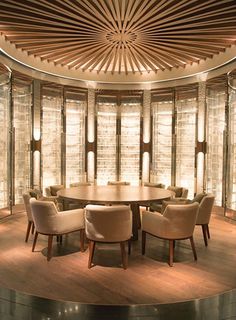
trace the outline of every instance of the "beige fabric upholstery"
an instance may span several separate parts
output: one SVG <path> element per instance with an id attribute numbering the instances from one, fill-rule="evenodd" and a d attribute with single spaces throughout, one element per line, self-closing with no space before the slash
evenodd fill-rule
<path id="1" fill-rule="evenodd" d="M 122 181 L 108 181 L 107 185 L 130 185 L 130 182 Z"/>
<path id="2" fill-rule="evenodd" d="M 75 231 L 84 229 L 84 209 L 79 209 L 66 211 L 58 212 L 54 202 L 48 201 L 42 201 L 31 198 L 30 200 L 30 204 L 32 215 L 36 230 L 36 237 L 33 246 L 32 250 L 33 252 L 37 239 L 37 234 L 39 233 L 51 236 L 51 241 L 53 235 L 61 235 Z M 50 259 L 51 251 L 52 250 L 48 250 L 48 260 Z"/>
<path id="3" fill-rule="evenodd" d="M 50 193 L 50 194 L 47 195 L 49 196 L 57 196 L 57 192 L 65 187 L 62 185 L 53 185 L 49 187 Z"/>
<path id="4" fill-rule="evenodd" d="M 206 194 L 202 199 L 200 203 L 199 210 L 199 211 L 196 224 L 208 224 L 210 221 L 211 214 L 213 207 L 215 198 L 214 195 L 210 194 Z"/>
<path id="5" fill-rule="evenodd" d="M 127 206 L 111 206 L 91 205 L 87 205 L 85 209 L 85 230 L 87 238 L 91 240 L 102 242 L 116 242 L 125 241 L 131 238 L 132 230 L 132 214 L 130 208 Z"/>
<path id="6" fill-rule="evenodd" d="M 202 230 L 205 246 L 209 245 L 208 244 L 208 239 L 210 239 L 210 235 L 209 226 L 210 219 L 214 203 L 215 198 L 214 195 L 210 194 L 206 194 L 202 199 L 200 203 L 198 216 L 197 219 L 196 224 L 202 226 Z"/>
<path id="7" fill-rule="evenodd" d="M 30 199 L 31 197 L 29 193 L 24 193 L 23 195 L 23 199 L 25 208 L 27 215 L 28 221 L 33 221 L 32 212 L 31 214 Z"/>
<path id="8" fill-rule="evenodd" d="M 91 183 L 87 182 L 74 182 L 76 183 L 71 183 L 70 186 L 71 187 L 88 186 L 91 186 Z"/>
<path id="9" fill-rule="evenodd" d="M 89 249 L 90 253 L 89 258 L 88 267 L 91 268 L 95 245 L 96 242 L 106 242 L 111 243 L 120 242 L 122 258 L 123 266 L 125 270 L 127 266 L 127 256 L 125 250 L 125 241 L 130 240 L 132 233 L 132 214 L 129 206 L 111 206 L 91 205 L 87 205 L 85 209 L 85 232 L 87 237 L 90 241 Z M 129 244 L 129 251 L 130 249 L 130 242 Z"/>
<path id="10" fill-rule="evenodd" d="M 186 200 L 187 198 L 188 193 L 188 189 L 182 187 L 174 186 L 169 186 L 168 185 L 167 190 L 174 192 L 175 195 L 174 198 L 175 199 L 181 200 L 180 199 Z M 155 202 L 150 205 L 150 210 L 152 211 L 163 212 L 162 205 L 163 201 L 157 201 L 159 202 Z"/>
<path id="11" fill-rule="evenodd" d="M 142 185 L 150 187 L 163 188 L 164 190 L 165 186 L 165 185 L 161 183 L 156 183 L 146 182 Z"/>
<path id="12" fill-rule="evenodd" d="M 47 200 L 45 198 L 47 198 L 48 201 L 54 201 L 59 211 L 63 211 L 63 201 L 60 199 L 59 198 L 57 194 L 58 191 L 64 188 L 64 186 L 62 185 L 51 185 L 53 186 L 46 187 L 45 190 L 46 197 L 43 198 L 45 199 L 43 200 Z"/>
<path id="13" fill-rule="evenodd" d="M 171 267 L 173 264 L 173 251 L 174 249 L 173 240 L 190 239 L 195 259 L 197 259 L 196 253 L 193 240 L 193 233 L 197 218 L 199 208 L 199 204 L 195 202 L 196 203 L 190 204 L 179 205 L 171 204 L 167 205 L 163 215 L 157 212 L 144 211 L 142 218 L 142 238 L 142 252 L 144 255 L 145 249 L 145 245 L 146 233 L 148 233 L 162 239 L 168 239 L 170 242 L 170 259 L 169 263 Z"/>
<path id="14" fill-rule="evenodd" d="M 175 194 L 175 198 L 187 198 L 188 193 L 188 189 L 182 187 L 174 186 L 169 186 L 168 185 L 167 190 L 173 191 Z"/>

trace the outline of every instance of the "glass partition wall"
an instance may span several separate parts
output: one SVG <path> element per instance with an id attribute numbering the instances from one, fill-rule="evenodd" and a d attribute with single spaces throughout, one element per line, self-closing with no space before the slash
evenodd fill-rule
<path id="1" fill-rule="evenodd" d="M 226 173 L 227 174 L 226 189 L 226 216 L 232 218 L 236 221 L 236 69 L 232 72 L 228 75 L 228 103 L 229 107 L 228 112 L 228 139 L 227 143 L 228 147 L 228 152 L 226 160 L 227 167 L 228 169 Z"/>
<path id="2" fill-rule="evenodd" d="M 151 182 L 158 183 L 163 183 L 166 187 L 171 185 L 172 177 L 172 137 L 173 123 L 174 101 L 174 93 L 171 91 L 161 91 L 152 95 L 152 143 L 152 151 L 153 149 L 152 158 L 152 167 Z"/>
<path id="3" fill-rule="evenodd" d="M 92 143 L 88 137 L 88 89 L 69 87 L 32 79 L 0 66 L 0 127 L 1 131 L 0 142 L 1 151 L 0 182 L 0 208 L 10 208 L 15 204 L 22 204 L 22 193 L 34 185 L 42 189 L 53 184 L 63 184 L 67 187 L 74 182 L 86 182 L 89 170 L 88 155 L 90 151 L 94 152 L 93 168 L 95 175 L 91 181 L 100 185 L 106 185 L 108 180 L 127 180 L 133 185 L 140 185 L 142 175 L 144 154 L 149 152 L 148 165 L 151 174 L 146 176 L 146 181 L 186 187 L 189 191 L 188 197 L 192 198 L 196 192 L 206 191 L 215 194 L 215 205 L 222 207 L 226 217 L 236 219 L 236 92 L 235 71 L 207 81 L 202 87 L 204 94 L 202 100 L 202 124 L 201 140 L 196 142 L 198 123 L 200 119 L 198 101 L 200 84 L 149 91 L 149 99 L 144 108 L 149 108 L 148 117 L 151 139 L 147 142 L 143 141 L 143 91 L 97 91 L 93 88 L 94 100 L 89 110 L 94 114 L 93 120 L 95 139 Z M 199 153 L 203 153 L 203 178 L 200 189 L 196 173 L 199 166 L 196 160 Z M 39 155 L 35 164 L 33 155 L 35 151 Z M 37 184 L 33 179 L 38 173 Z"/>
<path id="4" fill-rule="evenodd" d="M 215 194 L 215 205 L 221 206 L 223 202 L 223 191 L 224 171 L 223 173 L 224 165 L 224 152 L 226 132 L 225 133 L 226 119 L 225 115 L 226 111 L 227 95 L 226 77 L 221 77 L 207 82 L 206 103 L 206 116 L 207 120 L 206 137 L 207 144 L 206 163 L 206 171 L 205 175 L 206 187 L 206 191 Z"/>
<path id="5" fill-rule="evenodd" d="M 197 109 L 197 89 L 179 88 L 175 90 L 161 90 L 153 93 L 152 98 L 152 138 L 153 142 L 152 163 L 152 181 L 165 184 L 166 186 L 175 185 L 187 188 L 189 190 L 188 197 L 193 198 L 195 191 L 195 155 L 196 133 Z"/>
<path id="6" fill-rule="evenodd" d="M 196 135 L 197 111 L 197 89 L 192 89 L 184 88 L 186 89 L 177 90 L 176 93 L 176 156 L 175 169 L 176 175 L 175 184 L 178 186 L 184 187 L 188 189 L 188 196 L 190 199 L 194 197 L 195 189 L 195 157 Z"/>
<path id="7" fill-rule="evenodd" d="M 97 157 L 96 161 L 97 185 L 106 185 L 109 180 L 121 180 L 130 182 L 133 185 L 139 185 L 140 181 L 140 145 L 142 106 L 141 96 L 137 96 L 97 95 Z"/>
<path id="8" fill-rule="evenodd" d="M 13 191 L 14 198 L 13 203 L 16 204 L 23 203 L 23 199 L 22 196 L 25 191 L 30 188 L 31 162 L 31 153 L 30 146 L 32 134 L 32 96 L 31 81 L 22 80 L 18 79 L 14 79 L 13 84 L 13 137 L 14 159 L 14 175 L 13 179 L 14 187 L 14 193 Z"/>
<path id="9" fill-rule="evenodd" d="M 63 102 L 61 89 L 51 87 L 43 86 L 42 89 L 42 96 L 41 100 L 42 106 L 41 131 L 42 135 L 41 148 L 41 157 L 42 179 L 42 190 L 51 185 L 56 185 L 62 183 L 62 157 L 61 153 L 62 145 L 62 104 Z"/>
<path id="10" fill-rule="evenodd" d="M 9 132 L 10 116 L 9 111 L 11 87 L 10 79 L 10 75 L 8 71 L 0 66 L 0 130 L 1 134 L 0 135 L 0 147 L 1 151 L 0 156 L 0 208 L 8 207 L 9 203 L 9 198 L 10 184 L 9 173 L 10 175 L 9 169 L 10 157 L 9 159 L 10 154 L 9 149 Z"/>
<path id="11" fill-rule="evenodd" d="M 77 92 L 71 89 L 65 91 L 65 132 L 66 138 L 65 145 L 66 143 L 65 156 L 65 184 L 68 188 L 71 183 L 81 182 L 86 180 L 85 171 L 85 122 L 87 102 L 86 101 L 86 94 L 82 92 Z"/>

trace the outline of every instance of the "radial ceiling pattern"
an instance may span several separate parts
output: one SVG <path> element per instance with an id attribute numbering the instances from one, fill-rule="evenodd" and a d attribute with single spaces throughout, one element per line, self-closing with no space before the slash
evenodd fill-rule
<path id="1" fill-rule="evenodd" d="M 212 58 L 236 42 L 236 0 L 230 0 L 94 0 L 5 0 L 0 2 L 0 32 L 4 35 L 6 40 L 14 44 L 17 49 L 22 50 L 44 61 L 51 62 L 75 70 L 118 73 L 155 72 L 176 67 L 183 67 L 203 59 Z"/>

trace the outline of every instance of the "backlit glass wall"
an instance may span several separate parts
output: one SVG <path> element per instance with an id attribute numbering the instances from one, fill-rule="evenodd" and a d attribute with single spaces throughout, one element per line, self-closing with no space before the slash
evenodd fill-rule
<path id="1" fill-rule="evenodd" d="M 196 135 L 197 106 L 197 89 L 177 89 L 176 92 L 176 165 L 176 185 L 179 186 L 184 187 L 188 189 L 188 197 L 193 198 L 195 190 L 195 157 Z"/>
<path id="2" fill-rule="evenodd" d="M 172 129 L 173 111 L 174 105 L 173 96 L 172 92 L 164 92 L 160 91 L 152 95 L 152 117 L 153 121 L 152 132 L 153 149 L 152 158 L 152 182 L 159 183 L 163 183 L 166 187 L 171 185 L 171 177 L 172 155 Z"/>
<path id="3" fill-rule="evenodd" d="M 31 91 L 31 83 L 25 81 L 15 80 L 13 87 L 13 116 L 14 138 L 14 190 L 15 204 L 23 202 L 22 196 L 25 191 L 30 188 L 30 172 L 31 167 L 30 158 L 30 144 L 32 132 L 31 128 L 32 124 L 31 113 L 32 98 Z"/>
<path id="4" fill-rule="evenodd" d="M 229 80 L 229 113 L 228 136 L 228 145 L 229 155 L 227 163 L 228 167 L 227 196 L 227 208 L 231 209 L 236 210 L 236 71 L 230 75 Z M 236 215 L 234 213 L 233 218 L 236 219 Z"/>
<path id="5" fill-rule="evenodd" d="M 0 68 L 0 133 L 1 131 L 0 138 L 0 151 L 1 149 L 0 156 L 0 208 L 8 206 L 9 202 L 9 179 L 8 175 L 9 173 L 8 168 L 9 154 L 10 156 L 9 149 L 9 89 L 10 91 L 9 77 L 8 73 Z"/>
<path id="6" fill-rule="evenodd" d="M 97 102 L 97 185 L 106 185 L 109 180 L 117 180 L 117 165 L 118 161 L 117 156 L 117 110 L 116 97 L 105 97 L 99 96 Z"/>
<path id="7" fill-rule="evenodd" d="M 50 87 L 43 86 L 42 89 L 42 101 L 41 99 L 42 107 L 41 129 L 42 135 L 42 150 L 41 154 L 42 180 L 42 188 L 43 190 L 50 185 L 61 184 L 61 152 L 62 130 L 62 112 L 61 114 L 62 106 L 62 94 L 61 89 Z"/>
<path id="8" fill-rule="evenodd" d="M 66 152 L 65 156 L 66 166 L 66 186 L 69 187 L 71 183 L 80 182 L 84 181 L 85 177 L 85 119 L 87 103 L 85 94 L 71 91 L 67 91 L 65 100 L 66 128 Z"/>
<path id="9" fill-rule="evenodd" d="M 140 132 L 141 110 L 141 102 L 138 96 L 137 99 L 130 97 L 126 97 L 128 98 L 124 98 L 121 104 L 121 116 L 120 155 L 120 180 L 129 182 L 133 185 L 139 185 L 140 167 Z"/>
<path id="10" fill-rule="evenodd" d="M 224 142 L 225 120 L 225 108 L 227 96 L 226 80 L 224 77 L 223 79 L 219 78 L 208 82 L 206 96 L 207 118 L 206 137 L 207 145 L 206 168 L 206 191 L 215 194 L 215 204 L 221 206 L 222 204 L 222 192 L 223 170 L 223 162 Z"/>

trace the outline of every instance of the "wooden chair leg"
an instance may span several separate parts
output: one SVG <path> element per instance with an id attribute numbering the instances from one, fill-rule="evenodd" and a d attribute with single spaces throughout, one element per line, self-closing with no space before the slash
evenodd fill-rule
<path id="1" fill-rule="evenodd" d="M 174 250 L 174 240 L 169 240 L 169 264 L 171 268 L 173 266 Z"/>
<path id="2" fill-rule="evenodd" d="M 197 255 L 194 242 L 193 235 L 191 238 L 190 236 L 190 241 L 193 253 L 195 261 L 196 259 L 197 261 Z"/>
<path id="3" fill-rule="evenodd" d="M 127 256 L 125 248 L 125 241 L 121 241 L 123 242 L 120 242 L 121 253 L 122 259 L 123 268 L 126 269 L 127 269 Z"/>
<path id="4" fill-rule="evenodd" d="M 33 222 L 32 221 L 28 221 L 27 229 L 26 233 L 25 242 L 28 242 L 29 235 L 30 233 L 31 227 L 34 227 L 32 226 Z"/>
<path id="5" fill-rule="evenodd" d="M 90 269 L 92 265 L 92 262 L 94 254 L 95 246 L 96 242 L 91 240 L 89 240 L 89 255 L 88 268 Z"/>
<path id="6" fill-rule="evenodd" d="M 144 231 L 142 231 L 142 255 L 146 254 L 145 253 L 146 241 L 146 232 Z"/>
<path id="7" fill-rule="evenodd" d="M 48 245 L 47 258 L 48 262 L 51 258 L 52 246 L 53 239 L 53 235 L 49 235 L 48 238 Z"/>
<path id="8" fill-rule="evenodd" d="M 36 244 L 38 236 L 38 232 L 36 230 L 33 243 L 32 247 L 32 251 L 33 253 L 36 245 Z"/>
<path id="9" fill-rule="evenodd" d="M 34 234 L 35 226 L 34 227 L 34 222 L 32 222 L 32 225 L 31 234 Z"/>
<path id="10" fill-rule="evenodd" d="M 129 239 L 128 242 L 128 255 L 132 254 L 131 253 L 131 239 Z"/>
<path id="11" fill-rule="evenodd" d="M 202 229 L 204 240 L 205 246 L 208 246 L 207 234 L 207 230 L 206 225 L 202 225 Z"/>
<path id="12" fill-rule="evenodd" d="M 86 230 L 82 229 L 80 231 L 80 246 L 81 252 L 84 252 L 85 250 L 84 246 L 85 238 L 85 231 Z"/>
<path id="13" fill-rule="evenodd" d="M 206 226 L 208 239 L 210 239 L 210 234 L 209 227 L 208 223 Z"/>

